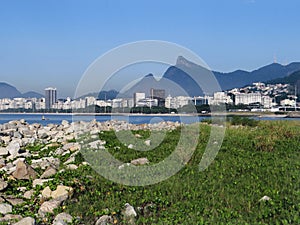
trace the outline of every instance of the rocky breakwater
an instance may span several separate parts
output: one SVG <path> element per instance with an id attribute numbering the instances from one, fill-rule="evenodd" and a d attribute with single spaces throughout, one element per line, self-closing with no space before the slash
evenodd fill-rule
<path id="1" fill-rule="evenodd" d="M 12 121 L 4 124 L 0 124 L 0 224 L 47 224 L 60 225 L 69 223 L 77 219 L 65 212 L 65 202 L 73 196 L 74 192 L 79 194 L 82 187 L 72 172 L 90 166 L 83 159 L 80 153 L 81 145 L 76 141 L 77 137 L 84 134 L 88 134 L 93 140 L 90 144 L 90 148 L 102 146 L 104 149 L 105 141 L 99 140 L 99 134 L 103 131 L 113 130 L 117 131 L 126 130 L 139 130 L 143 129 L 154 130 L 172 130 L 182 125 L 180 123 L 166 122 L 162 122 L 155 124 L 146 124 L 136 125 L 121 121 L 116 121 L 98 122 L 94 120 L 89 122 L 72 122 L 64 121 L 60 124 L 50 124 L 43 126 L 37 123 L 29 124 L 24 120 Z M 138 159 L 132 162 L 134 164 L 148 163 L 147 159 Z M 148 146 L 151 144 L 149 140 L 144 143 Z M 98 223 L 105 218 L 100 218 Z"/>

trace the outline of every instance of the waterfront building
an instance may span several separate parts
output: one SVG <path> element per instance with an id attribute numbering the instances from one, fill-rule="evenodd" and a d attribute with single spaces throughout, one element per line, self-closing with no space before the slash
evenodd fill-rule
<path id="1" fill-rule="evenodd" d="M 134 94 L 134 106 L 137 106 L 139 101 L 146 98 L 145 95 L 146 94 L 141 92 L 137 92 L 135 93 Z"/>
<path id="2" fill-rule="evenodd" d="M 235 104 L 237 105 L 241 104 L 248 105 L 254 103 L 260 103 L 261 105 L 262 101 L 262 98 L 261 93 L 239 93 L 235 95 Z"/>
<path id="3" fill-rule="evenodd" d="M 177 109 L 189 104 L 189 103 L 193 103 L 194 105 L 193 100 L 193 98 L 186 96 L 181 96 L 171 97 L 170 94 L 167 98 L 166 96 L 165 103 L 165 107 L 168 108 L 173 108 Z"/>
<path id="4" fill-rule="evenodd" d="M 55 88 L 50 87 L 45 89 L 45 103 L 46 109 L 51 109 L 55 102 L 56 103 L 57 101 L 57 89 Z"/>
<path id="5" fill-rule="evenodd" d="M 145 98 L 144 99 L 140 99 L 137 103 L 136 106 L 138 107 L 142 107 L 146 106 L 151 108 L 152 107 L 158 106 L 158 101 L 157 99 Z"/>
<path id="6" fill-rule="evenodd" d="M 158 101 L 158 106 L 164 106 L 165 104 L 165 90 L 163 89 L 157 89 L 151 88 L 150 91 L 150 95 L 151 99 L 157 99 Z"/>

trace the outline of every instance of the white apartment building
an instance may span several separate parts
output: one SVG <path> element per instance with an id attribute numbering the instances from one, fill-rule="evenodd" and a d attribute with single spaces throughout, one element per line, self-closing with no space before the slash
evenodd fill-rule
<path id="1" fill-rule="evenodd" d="M 285 99 L 281 101 L 280 100 L 280 105 L 283 106 L 295 106 L 295 100 L 294 99 L 290 100 L 292 99 Z"/>
<path id="2" fill-rule="evenodd" d="M 137 108 L 138 107 L 142 107 L 146 106 L 151 108 L 152 107 L 158 106 L 158 101 L 157 99 L 145 98 L 140 100 L 136 103 Z"/>
<path id="3" fill-rule="evenodd" d="M 92 96 L 87 96 L 89 97 L 85 97 L 86 107 L 91 105 L 95 105 L 96 99 L 96 98 Z"/>
<path id="4" fill-rule="evenodd" d="M 236 105 L 243 104 L 248 105 L 252 103 L 262 103 L 262 97 L 260 93 L 239 93 L 235 95 L 235 103 Z"/>
<path id="5" fill-rule="evenodd" d="M 211 105 L 213 105 L 226 104 L 224 103 L 228 104 L 232 104 L 233 102 L 233 100 L 224 92 L 215 92 L 213 96 L 213 98 L 209 98 L 208 104 Z"/>
<path id="6" fill-rule="evenodd" d="M 137 103 L 141 100 L 146 98 L 145 93 L 140 92 L 136 92 L 135 94 L 134 92 L 134 106 L 137 106 Z"/>
<path id="7" fill-rule="evenodd" d="M 174 109 L 180 108 L 184 106 L 189 104 L 193 99 L 193 98 L 185 96 L 182 96 L 172 97 L 169 95 L 165 100 L 165 107 L 168 108 L 176 108 Z"/>
<path id="8" fill-rule="evenodd" d="M 260 104 L 262 104 L 264 108 L 270 108 L 274 105 L 273 100 L 271 97 L 267 96 L 262 96 L 262 103 Z"/>

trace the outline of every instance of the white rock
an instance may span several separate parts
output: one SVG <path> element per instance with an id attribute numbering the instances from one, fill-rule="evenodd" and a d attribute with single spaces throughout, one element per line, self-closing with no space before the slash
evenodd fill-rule
<path id="1" fill-rule="evenodd" d="M 13 212 L 12 211 L 12 206 L 9 204 L 5 203 L 1 203 L 0 206 L 0 213 L 5 215 L 6 214 Z"/>
<path id="2" fill-rule="evenodd" d="M 118 169 L 122 169 L 126 167 L 124 166 L 130 166 L 132 164 L 128 163 L 127 163 L 120 165 L 118 168 Z"/>
<path id="3" fill-rule="evenodd" d="M 113 224 L 113 219 L 112 217 L 107 215 L 104 215 L 102 216 L 96 221 L 95 225 L 104 225 Z"/>
<path id="4" fill-rule="evenodd" d="M 78 166 L 74 164 L 69 164 L 65 167 L 70 170 L 74 170 L 78 169 Z"/>
<path id="5" fill-rule="evenodd" d="M 69 126 L 69 122 L 66 120 L 62 120 L 61 124 L 65 127 L 68 126 Z"/>
<path id="6" fill-rule="evenodd" d="M 55 158 L 51 156 L 52 157 L 45 157 L 40 159 L 34 160 L 32 160 L 31 167 L 36 168 L 40 167 L 41 169 L 45 169 L 50 166 L 52 166 L 54 168 L 58 168 L 60 163 L 60 160 L 57 158 Z"/>
<path id="7" fill-rule="evenodd" d="M 263 196 L 259 201 L 267 201 L 271 200 L 271 198 L 267 196 Z"/>
<path id="8" fill-rule="evenodd" d="M 7 182 L 3 181 L 5 180 L 0 179 L 0 191 L 4 190 L 8 185 Z"/>
<path id="9" fill-rule="evenodd" d="M 16 225 L 35 225 L 35 219 L 34 219 L 30 217 L 27 217 L 22 219 L 18 222 L 13 224 Z"/>
<path id="10" fill-rule="evenodd" d="M 0 148 L 0 156 L 5 156 L 9 154 L 9 152 L 7 148 L 1 147 Z"/>
<path id="11" fill-rule="evenodd" d="M 137 158 L 139 159 L 135 159 L 131 161 L 131 164 L 136 165 L 144 165 L 149 163 L 149 160 L 146 158 Z"/>
<path id="12" fill-rule="evenodd" d="M 25 192 L 26 191 L 26 187 L 18 187 L 17 190 L 21 192 Z"/>
<path id="13" fill-rule="evenodd" d="M 43 179 L 44 178 L 48 178 L 56 174 L 57 172 L 58 171 L 54 168 L 50 167 L 48 167 L 41 176 L 40 178 Z"/>
<path id="14" fill-rule="evenodd" d="M 146 140 L 145 143 L 145 145 L 150 146 L 151 144 L 151 140 Z"/>
<path id="15" fill-rule="evenodd" d="M 139 134 L 138 134 L 133 135 L 137 138 L 140 138 L 143 137 Z"/>
<path id="16" fill-rule="evenodd" d="M 0 222 L 6 222 L 14 220 L 12 221 L 18 221 L 22 219 L 22 216 L 20 215 L 8 214 L 7 213 L 4 217 L 0 218 Z"/>
<path id="17" fill-rule="evenodd" d="M 34 180 L 33 181 L 33 188 L 34 188 L 38 185 L 42 186 L 44 183 L 50 181 L 54 179 L 36 179 Z"/>
<path id="18" fill-rule="evenodd" d="M 38 214 L 43 217 L 48 213 L 49 213 L 53 214 L 53 210 L 59 207 L 61 203 L 61 201 L 53 199 L 52 200 L 44 202 L 41 206 L 39 210 L 38 209 Z"/>
<path id="19" fill-rule="evenodd" d="M 30 191 L 26 191 L 23 196 L 23 197 L 27 199 L 31 199 L 32 195 L 34 194 L 34 190 L 28 190 Z"/>
<path id="20" fill-rule="evenodd" d="M 25 160 L 25 158 L 19 158 L 12 162 L 13 165 L 18 165 L 16 164 L 20 161 L 24 162 Z"/>
<path id="21" fill-rule="evenodd" d="M 54 220 L 52 225 L 67 225 L 67 223 L 71 223 L 73 218 L 72 216 L 66 213 L 61 213 L 57 215 Z"/>
<path id="22" fill-rule="evenodd" d="M 11 141 L 11 137 L 9 136 L 5 136 L 1 137 L 1 139 L 5 144 L 6 145 Z"/>
<path id="23" fill-rule="evenodd" d="M 68 150 L 72 152 L 79 150 L 80 150 L 80 146 L 79 143 L 69 143 L 65 144 L 63 147 L 62 146 L 63 150 Z"/>
<path id="24" fill-rule="evenodd" d="M 9 157 L 10 159 L 14 159 L 18 154 L 18 152 L 20 149 L 20 143 L 16 142 L 17 141 L 12 141 L 6 148 L 10 155 Z"/>
<path id="25" fill-rule="evenodd" d="M 71 187 L 66 186 L 62 185 L 58 185 L 55 191 L 52 191 L 51 196 L 54 199 L 64 199 L 64 200 L 68 198 L 68 196 L 72 194 L 73 192 L 73 188 Z"/>
<path id="26" fill-rule="evenodd" d="M 132 206 L 128 203 L 126 203 L 125 206 L 125 211 L 123 213 L 125 218 L 136 217 L 137 215 L 137 214 L 133 206 Z"/>
<path id="27" fill-rule="evenodd" d="M 76 157 L 72 156 L 65 162 L 64 161 L 64 165 L 70 164 L 74 162 L 75 162 L 75 158 Z"/>
<path id="28" fill-rule="evenodd" d="M 106 145 L 105 144 L 106 142 L 105 141 L 98 140 L 94 141 L 87 144 L 89 145 L 91 149 L 98 149 L 99 147 L 100 146 Z"/>
<path id="29" fill-rule="evenodd" d="M 41 194 L 42 194 L 42 197 L 47 198 L 45 199 L 51 198 L 52 191 L 51 190 L 49 186 L 48 186 L 44 188 Z"/>

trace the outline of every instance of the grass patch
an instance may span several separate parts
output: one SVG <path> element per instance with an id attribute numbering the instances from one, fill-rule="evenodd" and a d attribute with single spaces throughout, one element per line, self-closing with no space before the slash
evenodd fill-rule
<path id="1" fill-rule="evenodd" d="M 237 127 L 228 126 L 223 144 L 219 153 L 214 161 L 205 172 L 199 172 L 198 166 L 209 136 L 210 126 L 202 123 L 198 146 L 189 163 L 178 173 L 167 180 L 157 184 L 141 187 L 131 187 L 114 183 L 97 174 L 89 166 L 81 166 L 78 170 L 65 173 L 61 178 L 71 180 L 69 184 L 75 186 L 74 198 L 66 203 L 66 211 L 79 218 L 80 223 L 92 224 L 102 215 L 111 215 L 118 224 L 124 224 L 121 212 L 126 202 L 134 206 L 138 213 L 136 224 L 300 224 L 299 214 L 300 190 L 300 153 L 299 149 L 300 137 L 299 122 L 275 121 L 261 121 L 254 127 L 247 122 L 247 126 Z M 103 132 L 100 137 L 106 141 L 106 147 L 113 156 L 124 162 L 140 157 L 147 157 L 151 163 L 159 162 L 169 155 L 176 145 L 180 134 L 180 129 L 167 133 L 163 143 L 151 151 L 141 152 L 130 149 L 119 141 L 113 132 Z M 273 199 L 268 202 L 258 202 L 265 194 Z M 136 131 L 143 137 L 149 137 L 148 133 L 144 131 Z"/>

